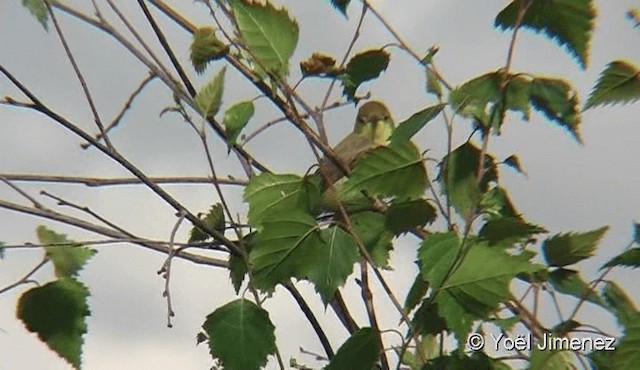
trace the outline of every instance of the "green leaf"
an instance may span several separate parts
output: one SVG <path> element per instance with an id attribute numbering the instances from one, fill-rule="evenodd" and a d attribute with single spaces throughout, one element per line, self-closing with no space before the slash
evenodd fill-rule
<path id="1" fill-rule="evenodd" d="M 363 52 L 356 55 L 350 59 L 346 67 L 345 73 L 340 79 L 343 85 L 343 93 L 350 101 L 354 101 L 356 91 L 361 84 L 367 81 L 377 78 L 387 68 L 391 55 L 382 49 L 375 49 Z"/>
<path id="2" fill-rule="evenodd" d="M 275 353 L 276 349 L 274 332 L 275 328 L 269 318 L 269 313 L 252 302 L 245 299 L 238 299 L 220 307 L 208 315 L 202 327 L 209 337 L 210 352 L 213 357 L 219 360 L 224 368 L 230 370 L 245 370 L 260 369 L 266 364 L 268 356 Z"/>
<path id="3" fill-rule="evenodd" d="M 440 370 L 444 369 L 459 370 L 473 369 L 492 370 L 501 370 L 510 369 L 512 368 L 499 361 L 491 358 L 488 355 L 481 351 L 473 352 L 469 355 L 462 353 L 460 349 L 457 349 L 449 355 L 440 356 L 431 360 L 423 367 L 419 370 Z"/>
<path id="4" fill-rule="evenodd" d="M 425 299 L 412 318 L 413 329 L 422 335 L 436 335 L 441 333 L 445 330 L 448 330 L 447 323 L 439 314 L 438 304 Z"/>
<path id="5" fill-rule="evenodd" d="M 195 30 L 190 48 L 190 56 L 192 64 L 198 74 L 202 74 L 206 68 L 209 61 L 220 59 L 229 52 L 229 46 L 221 42 L 215 35 L 215 30 L 211 27 L 203 27 Z"/>
<path id="6" fill-rule="evenodd" d="M 620 254 L 612 259 L 602 266 L 602 268 L 612 267 L 617 266 L 622 266 L 631 267 L 635 268 L 640 267 L 640 248 L 632 248 Z"/>
<path id="7" fill-rule="evenodd" d="M 578 142 L 582 142 L 579 130 L 579 126 L 581 122 L 581 116 L 579 108 L 579 100 L 577 94 L 569 83 L 561 79 L 545 78 L 536 78 L 531 82 L 530 91 L 530 96 L 531 102 L 534 108 L 542 112 L 550 121 L 558 123 L 562 127 L 569 131 Z"/>
<path id="8" fill-rule="evenodd" d="M 335 8 L 339 10 L 346 16 L 347 8 L 351 0 L 331 0 L 331 2 Z"/>
<path id="9" fill-rule="evenodd" d="M 223 207 L 221 203 L 216 203 L 211 206 L 209 211 L 204 215 L 199 214 L 198 217 L 207 225 L 216 230 L 220 232 L 224 232 L 225 228 L 225 217 Z M 203 230 L 195 226 L 191 229 L 189 241 L 187 242 L 192 243 L 204 241 L 210 238 L 211 236 Z"/>
<path id="10" fill-rule="evenodd" d="M 86 301 L 90 294 L 87 288 L 81 283 L 71 278 L 61 278 L 45 285 L 30 289 L 19 298 L 17 306 L 17 316 L 25 325 L 28 330 L 37 334 L 40 339 L 52 350 L 64 359 L 76 369 L 80 369 L 83 339 L 82 335 L 87 332 L 86 317 L 91 314 Z"/>
<path id="11" fill-rule="evenodd" d="M 340 286 L 344 285 L 348 276 L 352 273 L 354 264 L 357 262 L 360 256 L 357 245 L 351 236 L 339 227 L 334 226 L 321 231 L 321 237 L 326 244 L 322 250 L 322 254 L 315 261 L 315 267 L 309 271 L 308 278 L 315 286 L 316 290 L 320 295 L 325 305 L 334 297 L 336 292 Z"/>
<path id="12" fill-rule="evenodd" d="M 377 360 L 381 350 L 376 333 L 373 328 L 361 328 L 352 335 L 338 350 L 334 357 L 325 369 L 328 370 L 371 370 L 374 366 Z"/>
<path id="13" fill-rule="evenodd" d="M 392 143 L 397 143 L 409 140 L 429 122 L 435 118 L 447 104 L 437 104 L 428 107 L 414 114 L 408 119 L 399 124 L 397 128 L 393 132 L 389 140 Z"/>
<path id="14" fill-rule="evenodd" d="M 421 269 L 421 273 L 424 279 L 429 282 L 433 290 L 438 290 L 445 279 L 460 252 L 461 247 L 461 243 L 456 234 L 451 232 L 446 233 L 435 233 L 424 240 L 419 249 L 418 254 L 418 258 L 420 262 Z"/>
<path id="15" fill-rule="evenodd" d="M 233 12 L 239 32 L 250 52 L 252 57 L 256 59 L 259 68 L 282 77 L 288 75 L 289 61 L 295 50 L 298 42 L 299 30 L 297 22 L 291 18 L 285 8 L 277 9 L 269 2 L 262 3 L 244 0 L 235 0 L 231 3 Z"/>
<path id="16" fill-rule="evenodd" d="M 493 158 L 489 155 L 485 155 L 485 163 L 484 167 L 487 171 L 480 185 L 477 180 L 478 168 L 480 160 L 480 150 L 468 141 L 455 149 L 448 155 L 443 158 L 439 178 L 440 182 L 444 185 L 443 189 L 449 200 L 455 209 L 462 217 L 466 218 L 476 211 L 482 195 L 485 191 L 489 181 L 493 181 L 497 179 L 497 173 L 493 162 Z"/>
<path id="17" fill-rule="evenodd" d="M 547 232 L 544 228 L 529 223 L 519 217 L 507 216 L 508 217 L 493 218 L 486 222 L 482 227 L 479 233 L 480 238 L 487 240 L 490 246 L 500 245 L 507 248 L 512 246 L 517 243 L 527 241 L 537 234 Z"/>
<path id="18" fill-rule="evenodd" d="M 58 234 L 42 225 L 37 227 L 36 232 L 41 244 L 45 245 L 44 249 L 47 256 L 52 262 L 54 266 L 56 276 L 60 278 L 65 277 L 72 277 L 77 276 L 79 272 L 90 258 L 98 252 L 94 249 L 88 248 L 67 238 L 65 234 Z"/>
<path id="19" fill-rule="evenodd" d="M 559 293 L 570 295 L 579 299 L 585 299 L 591 302 L 602 306 L 606 305 L 604 301 L 584 280 L 579 271 L 567 269 L 556 269 L 549 274 L 549 281 L 556 291 L 561 292 Z"/>
<path id="20" fill-rule="evenodd" d="M 501 71 L 487 73 L 466 82 L 452 91 L 449 96 L 449 102 L 456 113 L 466 117 L 475 118 L 482 126 L 500 128 L 504 118 L 504 113 L 508 110 L 521 112 L 524 119 L 528 120 L 530 111 L 529 102 L 529 80 L 523 76 L 515 74 L 506 75 Z"/>
<path id="21" fill-rule="evenodd" d="M 631 369 L 636 367 L 640 362 L 640 313 L 637 313 L 631 317 L 625 328 L 625 333 L 616 349 L 613 359 L 612 368 L 617 369 Z"/>
<path id="22" fill-rule="evenodd" d="M 234 254 L 229 254 L 228 265 L 229 272 L 231 281 L 235 291 L 237 295 L 238 294 L 244 280 L 244 278 L 247 272 L 247 268 L 246 264 L 241 256 Z"/>
<path id="23" fill-rule="evenodd" d="M 385 214 L 386 218 L 385 224 L 387 229 L 388 229 L 397 235 L 434 222 L 437 216 L 435 208 L 430 203 L 423 199 L 417 199 L 419 200 L 405 201 L 401 202 L 395 201 L 390 206 Z"/>
<path id="24" fill-rule="evenodd" d="M 363 191 L 367 191 L 370 195 L 395 196 L 405 199 L 420 197 L 424 192 L 427 185 L 427 175 L 421 154 L 413 143 L 406 141 L 393 144 L 387 147 L 379 147 L 371 151 L 358 161 L 343 189 L 341 194 L 346 194 Z"/>
<path id="25" fill-rule="evenodd" d="M 392 232 L 385 228 L 385 216 L 375 212 L 368 211 L 361 212 L 351 215 L 351 222 L 355 234 L 368 251 L 372 258 L 375 265 L 384 268 L 388 267 L 390 255 L 390 252 L 393 248 L 392 240 L 394 236 Z"/>
<path id="26" fill-rule="evenodd" d="M 229 146 L 233 146 L 242 130 L 253 116 L 255 111 L 253 101 L 244 101 L 236 104 L 229 108 L 225 113 L 223 121 L 227 135 L 227 142 Z"/>
<path id="27" fill-rule="evenodd" d="M 610 62 L 601 74 L 596 85 L 593 89 L 584 108 L 584 110 L 600 105 L 617 104 L 624 104 L 636 101 L 640 98 L 640 69 L 630 62 L 621 60 Z"/>
<path id="28" fill-rule="evenodd" d="M 48 31 L 48 13 L 46 4 L 44 0 L 22 0 L 22 5 L 28 9 L 31 13 L 43 27 L 44 29 Z"/>
<path id="29" fill-rule="evenodd" d="M 615 351 L 600 350 L 598 351 L 593 351 L 587 355 L 591 365 L 591 369 L 604 370 L 616 370 L 612 367 L 613 359 L 615 356 Z"/>
<path id="30" fill-rule="evenodd" d="M 316 265 L 318 260 L 326 259 L 327 246 L 320 233 L 314 218 L 307 214 L 299 211 L 278 212 L 262 220 L 262 224 L 249 255 L 249 260 L 253 268 L 253 282 L 255 286 L 264 291 L 271 291 L 279 283 L 285 282 L 294 277 L 299 278 L 306 278 L 321 275 L 317 271 L 324 267 Z"/>
<path id="31" fill-rule="evenodd" d="M 549 369 L 560 370 L 574 370 L 580 368 L 575 358 L 575 355 L 570 351 L 558 351 L 540 350 L 535 346 L 531 353 L 529 370 L 545 370 Z"/>
<path id="32" fill-rule="evenodd" d="M 520 218 L 520 213 L 516 210 L 505 189 L 499 187 L 495 187 L 483 194 L 480 204 L 481 211 L 487 218 L 492 219 L 506 217 L 511 217 Z"/>
<path id="33" fill-rule="evenodd" d="M 560 267 L 570 265 L 593 256 L 598 244 L 608 229 L 608 225 L 598 229 L 583 233 L 575 233 L 557 234 L 547 239 L 542 246 L 545 259 L 548 265 Z"/>
<path id="34" fill-rule="evenodd" d="M 404 307 L 407 312 L 411 312 L 418 304 L 427 293 L 430 286 L 428 282 L 424 280 L 420 272 L 416 277 L 408 293 L 404 303 Z"/>
<path id="35" fill-rule="evenodd" d="M 291 211 L 299 211 L 310 212 L 318 205 L 320 198 L 319 184 L 311 178 L 302 178 L 296 175 L 290 174 L 281 174 L 263 173 L 252 178 L 249 184 L 244 191 L 244 198 L 249 204 L 248 220 L 251 225 L 255 227 L 259 226 L 262 220 L 266 216 Z"/>
<path id="36" fill-rule="evenodd" d="M 497 15 L 494 26 L 503 30 L 515 28 L 518 15 L 524 4 L 530 4 L 522 20 L 522 26 L 531 29 L 537 33 L 542 32 L 562 46 L 566 47 L 567 51 L 577 59 L 583 69 L 587 67 L 589 54 L 589 44 L 597 13 L 592 0 L 538 0 L 530 2 L 526 0 L 514 0 Z"/>
<path id="37" fill-rule="evenodd" d="M 198 92 L 195 98 L 195 102 L 203 117 L 209 118 L 215 116 L 219 110 L 222 103 L 222 98 L 224 86 L 224 79 L 226 67 L 223 67 L 213 79 Z"/>
<path id="38" fill-rule="evenodd" d="M 631 322 L 633 317 L 638 313 L 638 311 L 632 300 L 615 282 L 607 281 L 602 291 L 602 295 L 609 306 L 611 311 L 615 314 L 621 326 L 626 326 Z"/>
<path id="39" fill-rule="evenodd" d="M 442 283 L 439 287 L 437 296 L 435 300 L 439 306 L 439 313 L 447 322 L 448 327 L 453 329 L 459 341 L 466 339 L 474 319 L 487 319 L 488 314 L 498 308 L 503 301 L 512 297 L 509 287 L 511 282 L 517 275 L 533 273 L 541 268 L 530 262 L 531 254 L 511 255 L 500 249 L 490 247 L 483 243 L 476 243 L 469 246 L 464 258 Z M 426 258 L 421 258 L 422 263 L 426 263 Z"/>

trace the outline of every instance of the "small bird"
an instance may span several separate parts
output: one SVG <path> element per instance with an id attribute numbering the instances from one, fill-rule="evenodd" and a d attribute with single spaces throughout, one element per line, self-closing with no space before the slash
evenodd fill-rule
<path id="1" fill-rule="evenodd" d="M 388 141 L 394 128 L 394 122 L 388 109 L 384 104 L 378 101 L 371 101 L 363 105 L 359 110 L 356 119 L 353 132 L 348 135 L 344 138 L 335 146 L 334 151 L 337 155 L 349 169 L 352 169 L 353 165 L 368 152 L 376 147 L 388 145 Z M 323 158 L 320 163 L 318 172 L 322 175 L 326 189 L 342 178 L 345 174 L 330 158 Z"/>

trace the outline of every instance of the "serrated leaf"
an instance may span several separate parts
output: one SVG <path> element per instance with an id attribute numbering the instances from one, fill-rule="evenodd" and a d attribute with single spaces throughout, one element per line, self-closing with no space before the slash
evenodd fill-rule
<path id="1" fill-rule="evenodd" d="M 480 207 L 483 213 L 487 218 L 492 219 L 506 217 L 520 217 L 519 213 L 515 208 L 508 195 L 505 189 L 498 187 L 494 187 L 483 195 L 480 202 Z"/>
<path id="2" fill-rule="evenodd" d="M 371 151 L 358 161 L 343 189 L 342 194 L 358 193 L 366 190 L 370 195 L 395 196 L 406 199 L 419 197 L 423 194 L 427 184 L 426 169 L 421 155 L 416 146 L 408 140 L 383 147 L 379 147 Z"/>
<path id="3" fill-rule="evenodd" d="M 336 9 L 337 9 L 341 12 L 346 16 L 348 4 L 352 1 L 350 0 L 331 0 L 331 2 Z"/>
<path id="4" fill-rule="evenodd" d="M 229 51 L 229 46 L 221 42 L 215 35 L 215 30 L 211 27 L 203 27 L 195 30 L 190 47 L 190 58 L 194 68 L 198 74 L 202 74 L 206 68 L 209 61 L 220 59 Z"/>
<path id="5" fill-rule="evenodd" d="M 361 328 L 352 335 L 338 350 L 334 357 L 325 369 L 328 370 L 371 370 L 374 366 L 377 360 L 381 350 L 376 333 L 373 328 Z"/>
<path id="6" fill-rule="evenodd" d="M 212 228 L 220 232 L 224 232 L 225 228 L 225 217 L 223 207 L 221 203 L 216 203 L 211 206 L 207 214 L 203 215 L 198 215 L 201 220 L 206 224 Z M 193 226 L 190 233 L 189 243 L 204 241 L 210 238 L 212 236 L 196 226 Z"/>
<path id="7" fill-rule="evenodd" d="M 526 254 L 516 255 L 510 255 L 498 248 L 492 248 L 483 243 L 476 243 L 469 246 L 463 260 L 454 270 L 446 269 L 447 274 L 439 287 L 437 296 L 435 300 L 439 306 L 438 312 L 446 321 L 448 327 L 452 328 L 458 340 L 464 340 L 470 331 L 473 321 L 477 319 L 487 319 L 489 313 L 498 308 L 501 302 L 512 297 L 509 288 L 512 280 L 519 274 L 530 274 L 540 269 L 540 267 L 530 262 L 531 256 Z M 421 258 L 421 262 L 425 264 L 426 258 Z M 426 275 L 424 269 L 422 275 Z"/>
<path id="8" fill-rule="evenodd" d="M 242 257 L 235 254 L 229 254 L 228 265 L 229 272 L 230 278 L 236 294 L 238 294 L 244 280 L 244 278 L 247 272 L 247 268 L 245 263 Z"/>
<path id="9" fill-rule="evenodd" d="M 430 284 L 422 278 L 420 272 L 416 277 L 408 293 L 404 303 L 404 307 L 407 312 L 411 312 L 418 304 L 426 294 L 430 286 Z"/>
<path id="10" fill-rule="evenodd" d="M 413 329 L 422 335 L 437 335 L 448 329 L 447 323 L 439 314 L 438 304 L 425 299 L 423 300 L 421 305 L 415 313 L 412 320 Z"/>
<path id="11" fill-rule="evenodd" d="M 219 110 L 222 103 L 222 98 L 224 86 L 224 79 L 226 67 L 223 67 L 213 79 L 198 92 L 194 100 L 203 117 L 207 118 L 215 116 Z"/>
<path id="12" fill-rule="evenodd" d="M 490 246 L 499 245 L 503 247 L 511 247 L 516 243 L 528 241 L 533 236 L 537 234 L 546 232 L 547 230 L 539 226 L 527 222 L 519 217 L 507 216 L 508 217 L 493 218 L 489 220 L 484 224 L 479 233 L 479 237 L 487 241 Z"/>
<path id="13" fill-rule="evenodd" d="M 48 30 L 48 13 L 46 4 L 44 0 L 22 0 L 22 5 L 27 8 L 30 12 L 37 20 L 41 24 L 45 30 Z"/>
<path id="14" fill-rule="evenodd" d="M 637 101 L 640 97 L 640 69 L 629 61 L 617 60 L 608 64 L 601 74 L 587 101 L 584 110 L 597 106 L 602 105 L 624 104 Z"/>
<path id="15" fill-rule="evenodd" d="M 600 241 L 608 229 L 608 225 L 601 228 L 587 232 L 581 233 L 575 233 L 557 234 L 547 239 L 542 246 L 544 256 L 549 266 L 555 266 L 560 267 L 570 265 L 593 256 L 594 253 Z"/>
<path id="16" fill-rule="evenodd" d="M 224 368 L 230 370 L 245 370 L 260 369 L 266 364 L 268 356 L 275 353 L 276 349 L 275 342 L 275 328 L 270 320 L 269 313 L 252 302 L 245 299 L 238 299 L 223 306 L 208 315 L 202 327 L 209 337 L 209 346 L 211 355 L 220 361 Z"/>
<path id="17" fill-rule="evenodd" d="M 421 270 L 421 274 L 424 279 L 429 282 L 433 290 L 438 290 L 445 279 L 460 252 L 461 244 L 459 239 L 455 233 L 450 232 L 448 233 L 435 233 L 424 240 L 419 249 L 418 254 L 418 258 L 420 262 Z"/>
<path id="18" fill-rule="evenodd" d="M 37 227 L 36 231 L 40 243 L 44 245 L 46 255 L 50 259 L 54 266 L 56 276 L 60 278 L 77 276 L 79 272 L 90 258 L 98 252 L 94 249 L 88 248 L 67 238 L 65 234 L 58 234 L 42 225 Z"/>
<path id="19" fill-rule="evenodd" d="M 559 351 L 539 350 L 536 344 L 531 352 L 530 363 L 530 367 L 527 369 L 534 370 L 545 370 L 549 369 L 560 370 L 574 370 L 580 368 L 577 362 L 574 354 L 570 351 L 566 351 L 558 350 Z"/>
<path id="20" fill-rule="evenodd" d="M 560 45 L 565 47 L 570 54 L 576 58 L 583 69 L 587 67 L 589 54 L 589 44 L 597 12 L 592 0 L 538 0 L 530 2 L 526 0 L 514 0 L 497 15 L 494 26 L 503 30 L 512 29 L 516 26 L 519 12 L 525 4 L 529 6 L 522 20 L 522 26 L 531 29 L 537 33 L 544 32 L 546 36 L 555 41 Z"/>
<path id="21" fill-rule="evenodd" d="M 409 118 L 399 124 L 390 137 L 389 142 L 396 143 L 409 140 L 439 114 L 446 105 L 447 104 L 437 104 L 426 108 L 414 114 Z"/>
<path id="22" fill-rule="evenodd" d="M 615 282 L 607 281 L 602 290 L 602 295 L 609 306 L 612 313 L 614 313 L 618 321 L 621 326 L 627 326 L 632 319 L 638 312 L 632 300 Z"/>
<path id="23" fill-rule="evenodd" d="M 309 212 L 319 204 L 320 196 L 319 184 L 312 178 L 302 178 L 296 175 L 288 174 L 279 174 L 263 173 L 252 178 L 250 182 L 244 190 L 244 198 L 249 204 L 248 220 L 251 225 L 255 227 L 259 226 L 263 218 L 269 215 L 292 211 L 300 211 Z"/>
<path id="24" fill-rule="evenodd" d="M 632 248 L 624 252 L 613 258 L 601 267 L 604 268 L 618 266 L 622 266 L 631 267 L 635 268 L 640 267 L 640 248 Z"/>
<path id="25" fill-rule="evenodd" d="M 581 118 L 578 95 L 573 89 L 572 85 L 562 79 L 542 78 L 536 78 L 531 82 L 530 91 L 530 96 L 531 102 L 535 109 L 541 111 L 547 119 L 558 124 L 569 132 L 578 142 L 582 142 L 579 129 Z"/>
<path id="26" fill-rule="evenodd" d="M 368 251 L 372 258 L 375 266 L 384 268 L 388 267 L 390 255 L 390 252 L 393 248 L 392 240 L 394 236 L 392 232 L 385 228 L 385 216 L 375 212 L 369 211 L 354 213 L 351 217 L 351 223 L 355 234 Z"/>
<path id="27" fill-rule="evenodd" d="M 252 57 L 256 59 L 259 68 L 282 77 L 288 75 L 289 61 L 295 50 L 298 42 L 299 30 L 297 22 L 291 19 L 285 7 L 277 9 L 269 2 L 262 3 L 245 0 L 236 0 L 231 3 L 233 12 L 239 32 L 250 52 Z"/>
<path id="28" fill-rule="evenodd" d="M 556 291 L 561 292 L 559 293 L 570 295 L 579 299 L 585 299 L 593 303 L 603 306 L 605 306 L 605 302 L 584 280 L 579 271 L 567 269 L 556 269 L 549 274 L 549 281 Z"/>
<path id="29" fill-rule="evenodd" d="M 350 59 L 346 67 L 345 72 L 340 78 L 343 85 L 343 93 L 350 101 L 354 101 L 356 91 L 361 84 L 367 81 L 377 78 L 388 66 L 391 55 L 382 49 L 375 49 L 363 52 L 356 55 Z"/>
<path id="30" fill-rule="evenodd" d="M 455 209 L 462 217 L 466 218 L 476 211 L 483 194 L 486 190 L 488 183 L 497 179 L 497 172 L 494 165 L 493 158 L 489 155 L 485 155 L 485 163 L 484 167 L 487 171 L 482 180 L 478 185 L 477 177 L 480 158 L 480 150 L 468 141 L 455 149 L 448 155 L 443 158 L 438 179 L 443 185 L 443 191 Z"/>
<path id="31" fill-rule="evenodd" d="M 360 256 L 357 245 L 351 236 L 339 227 L 334 226 L 321 231 L 321 237 L 325 244 L 319 259 L 315 260 L 316 267 L 310 270 L 307 277 L 314 285 L 316 290 L 320 295 L 325 305 L 334 297 L 338 288 L 344 284 L 348 276 L 352 273 L 354 264 L 357 262 Z"/>
<path id="32" fill-rule="evenodd" d="M 625 333 L 616 349 L 615 355 L 613 358 L 612 368 L 617 369 L 630 369 L 635 367 L 640 361 L 640 313 L 636 313 L 631 317 L 626 326 Z"/>
<path id="33" fill-rule="evenodd" d="M 223 121 L 227 135 L 227 142 L 229 146 L 233 146 L 242 130 L 253 116 L 255 112 L 254 104 L 253 101 L 244 101 L 236 104 L 229 108 L 225 113 Z"/>
<path id="34" fill-rule="evenodd" d="M 327 245 L 323 239 L 314 218 L 308 214 L 298 211 L 291 211 L 285 213 L 281 212 L 270 215 L 262 220 L 261 228 L 256 237 L 249 255 L 249 260 L 253 268 L 253 276 L 252 283 L 261 290 L 272 291 L 275 286 L 292 278 L 307 278 L 313 274 L 320 275 L 316 271 L 324 266 L 317 266 L 317 261 L 325 259 Z"/>
<path id="35" fill-rule="evenodd" d="M 87 288 L 81 283 L 71 278 L 61 278 L 45 285 L 30 289 L 19 298 L 17 306 L 17 316 L 25 325 L 28 330 L 37 334 L 40 339 L 51 349 L 64 359 L 76 369 L 80 369 L 83 339 L 83 334 L 87 332 L 86 317 L 91 314 L 86 300 L 90 294 Z"/>
<path id="36" fill-rule="evenodd" d="M 390 230 L 397 235 L 434 222 L 437 216 L 436 209 L 430 203 L 423 199 L 417 199 L 419 200 L 406 201 L 402 202 L 394 201 L 385 213 L 386 219 L 385 226 Z"/>
<path id="37" fill-rule="evenodd" d="M 452 91 L 449 96 L 449 102 L 456 113 L 466 117 L 473 118 L 484 127 L 500 128 L 504 119 L 504 113 L 508 110 L 521 112 L 524 119 L 528 120 L 530 111 L 529 102 L 529 80 L 521 75 L 514 74 L 506 75 L 501 71 L 487 73 L 466 82 Z"/>

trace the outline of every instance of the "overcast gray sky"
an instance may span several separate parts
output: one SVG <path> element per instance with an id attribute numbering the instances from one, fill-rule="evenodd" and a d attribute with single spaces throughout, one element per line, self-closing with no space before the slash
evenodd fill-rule
<path id="1" fill-rule="evenodd" d="M 531 221 L 543 225 L 553 232 L 592 229 L 605 225 L 611 226 L 594 261 L 582 265 L 585 276 L 591 276 L 603 262 L 623 249 L 630 239 L 632 221 L 640 221 L 640 145 L 640 104 L 587 110 L 581 128 L 585 146 L 580 146 L 562 130 L 533 112 L 530 122 L 520 122 L 518 116 L 512 115 L 501 137 L 492 139 L 491 152 L 501 159 L 517 152 L 528 177 L 502 170 L 502 180 L 520 211 Z M 177 260 L 172 267 L 172 291 L 176 314 L 173 330 L 165 327 L 166 304 L 161 295 L 164 282 L 156 273 L 164 260 L 163 255 L 130 245 L 99 246 L 99 253 L 82 272 L 82 279 L 91 289 L 89 328 L 82 355 L 85 369 L 205 369 L 211 359 L 205 346 L 195 347 L 195 336 L 208 313 L 234 297 L 226 272 Z M 441 47 L 435 61 L 445 77 L 455 84 L 504 65 L 509 35 L 492 28 L 494 17 L 508 1 L 378 0 L 376 6 L 416 50 L 423 51 L 435 43 Z M 92 132 L 96 131 L 81 91 L 53 30 L 47 34 L 17 0 L 0 1 L 0 62 L 48 104 Z M 32 173 L 95 176 L 123 176 L 129 174 L 94 150 L 81 150 L 79 139 L 39 114 L 0 106 L 0 173 Z M 158 119 L 158 113 L 172 102 L 171 92 L 155 80 L 111 136 L 118 149 L 149 175 L 207 175 L 207 166 L 197 137 L 178 117 L 168 114 Z M 584 72 L 567 53 L 550 40 L 527 31 L 520 36 L 512 69 L 572 79 L 584 102 L 603 67 L 613 59 L 624 58 L 640 63 L 640 34 L 625 18 L 625 11 L 639 1 L 597 1 L 600 11 L 592 44 L 589 68 Z M 108 37 L 64 15 L 58 15 L 105 121 L 117 113 L 127 96 L 145 76 L 146 70 Z M 167 240 L 176 220 L 172 209 L 143 187 L 86 188 L 78 185 L 21 184 L 32 195 L 43 189 L 90 208 L 144 237 Z M 298 62 L 317 50 L 341 57 L 352 34 L 361 6 L 354 0 L 346 20 L 324 0 L 282 1 L 301 25 L 300 42 L 291 64 L 293 82 L 298 77 Z M 25 287 L 0 296 L 0 369 L 66 369 L 70 368 L 15 319 L 14 306 Z M 387 102 L 398 122 L 435 101 L 424 93 L 423 71 L 405 54 L 394 49 L 389 69 L 374 83 L 363 86 L 360 91 Z M 314 161 L 301 134 L 285 123 L 275 126 L 247 146 L 275 171 L 303 173 Z M 266 305 L 277 328 L 278 343 L 286 361 L 294 355 L 302 362 L 313 362 L 298 352 L 298 346 L 318 352 L 322 349 L 289 296 L 279 291 Z M 0 240 L 12 245 L 35 240 L 35 226 L 44 224 L 75 239 L 96 240 L 96 236 L 71 227 L 0 209 Z M 393 258 L 395 272 L 387 274 L 402 299 L 414 270 L 415 240 L 407 238 L 397 245 Z M 10 251 L 0 263 L 0 288 L 16 280 L 40 260 L 40 251 Z M 166 186 L 171 193 L 196 212 L 206 210 L 218 197 L 209 186 Z M 423 149 L 430 148 L 436 158 L 444 153 L 444 123 L 438 118 L 415 139 Z M 350 131 L 356 109 L 347 107 L 327 114 L 327 126 L 333 143 Z M 386 44 L 393 40 L 374 18 L 368 17 L 355 51 Z M 224 100 L 225 106 L 257 96 L 257 92 L 229 69 Z M 187 64 L 189 35 L 157 14 L 179 57 Z M 226 146 L 216 138 L 211 138 L 219 173 L 243 175 L 234 158 L 226 156 Z M 197 25 L 212 23 L 203 7 L 190 1 L 170 1 Z M 117 2 L 155 48 L 159 50 L 135 2 Z M 323 82 L 306 81 L 300 91 L 314 104 L 319 104 L 327 85 Z M 257 115 L 249 126 L 248 133 L 278 115 L 264 101 L 259 101 Z M 347 337 L 330 312 L 321 320 L 328 325 L 335 346 Z M 637 301 L 640 289 L 629 271 L 615 274 Z M 245 210 L 239 188 L 224 188 L 238 212 Z M 198 87 L 203 85 L 222 65 L 211 65 L 202 78 L 187 68 Z M 461 142 L 469 135 L 469 122 L 456 120 L 456 141 Z M 0 78 L 0 96 L 21 97 L 5 78 Z M 25 201 L 5 186 L 0 186 L 0 198 L 20 202 Z M 394 326 L 399 318 L 394 315 L 383 318 L 383 325 Z M 350 289 L 350 300 L 359 308 L 359 291 Z M 36 275 L 43 282 L 52 277 L 51 269 Z M 313 306 L 321 312 L 320 300 L 310 294 Z M 86 10 L 89 1 L 68 1 Z M 186 239 L 189 226 L 179 231 L 179 237 Z M 601 319 L 606 328 L 613 332 L 610 320 Z M 306 284 L 300 284 L 306 293 L 314 291 Z M 364 312 L 356 310 L 356 317 L 364 318 Z"/>

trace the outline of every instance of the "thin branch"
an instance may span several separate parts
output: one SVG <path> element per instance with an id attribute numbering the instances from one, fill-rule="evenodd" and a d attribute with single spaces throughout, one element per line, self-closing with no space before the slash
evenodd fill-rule
<path id="1" fill-rule="evenodd" d="M 21 195 L 22 196 L 31 202 L 35 208 L 40 209 L 44 209 L 45 207 L 43 205 L 30 195 L 19 187 L 12 183 L 8 178 L 1 175 L 0 176 L 0 181 L 4 182 L 6 184 Z"/>
<path id="2" fill-rule="evenodd" d="M 19 280 L 5 287 L 0 289 L 0 295 L 14 288 L 24 284 L 31 283 L 38 283 L 30 279 L 38 270 L 48 263 L 49 259 L 45 256 L 42 261 L 31 270 Z"/>
<path id="3" fill-rule="evenodd" d="M 106 155 L 118 163 L 143 182 L 149 188 L 171 206 L 178 212 L 186 212 L 186 218 L 196 226 L 203 230 L 226 246 L 234 253 L 244 253 L 235 244 L 214 228 L 198 218 L 197 216 L 190 212 L 179 202 L 158 185 L 154 183 L 139 169 L 128 160 L 117 152 L 111 150 L 103 145 L 70 121 L 51 110 L 45 105 L 28 89 L 0 64 L 0 71 L 24 94 L 34 103 L 33 109 L 42 113 L 54 120 L 67 129 L 90 143 Z"/>
<path id="4" fill-rule="evenodd" d="M 49 183 L 78 184 L 90 187 L 114 186 L 125 185 L 137 185 L 144 184 L 139 178 L 133 177 L 107 178 L 84 177 L 72 176 L 48 175 L 16 174 L 0 174 L 0 178 L 4 178 L 10 181 L 19 182 L 34 182 Z M 213 178 L 205 177 L 149 177 L 149 180 L 157 184 L 176 184 L 185 185 L 193 184 L 197 185 L 202 184 L 209 185 L 214 182 Z M 214 180 L 222 185 L 229 185 L 246 186 L 249 181 L 230 178 L 219 178 Z"/>
<path id="5" fill-rule="evenodd" d="M 308 305 L 300 293 L 290 281 L 282 285 L 290 292 L 290 293 L 298 305 L 315 332 L 319 339 L 328 359 L 333 359 L 334 353 L 330 343 L 325 333 L 310 307 Z"/>
<path id="6" fill-rule="evenodd" d="M 100 133 L 104 139 L 107 146 L 111 151 L 115 150 L 107 135 L 99 114 L 94 102 L 90 91 L 82 73 L 73 55 L 62 30 L 58 22 L 55 14 L 49 0 L 45 0 L 45 3 L 50 16 L 67 56 L 80 83 L 84 94 L 94 118 L 94 121 L 99 129 Z"/>
<path id="7" fill-rule="evenodd" d="M 133 92 L 129 97 L 125 103 L 123 107 L 118 114 L 112 121 L 105 129 L 105 134 L 107 134 L 114 128 L 119 125 L 126 112 L 131 108 L 132 104 L 135 99 L 143 90 L 147 84 L 157 77 L 152 71 L 140 84 Z M 96 140 L 101 140 L 104 136 L 100 133 L 95 136 Z M 89 145 L 85 143 L 80 146 L 84 149 L 88 149 Z"/>
<path id="8" fill-rule="evenodd" d="M 81 219 L 66 215 L 50 210 L 43 210 L 24 206 L 0 199 L 0 208 L 2 208 L 51 220 L 56 221 L 119 240 L 130 240 L 137 245 L 165 254 L 169 254 L 169 250 L 165 243 L 160 243 L 140 238 L 134 235 L 129 234 L 125 234 L 116 230 L 94 224 Z M 227 268 L 227 261 L 205 256 L 197 255 L 184 252 L 176 253 L 177 257 L 193 262 L 197 264 L 214 266 Z"/>
<path id="9" fill-rule="evenodd" d="M 167 327 L 171 328 L 172 324 L 171 320 L 175 315 L 172 305 L 170 289 L 170 285 L 171 263 L 176 252 L 176 250 L 174 247 L 175 237 L 178 230 L 180 226 L 184 220 L 186 215 L 184 212 L 180 212 L 178 216 L 179 216 L 170 234 L 169 245 L 169 253 L 166 259 L 158 273 L 162 275 L 165 281 L 165 287 L 162 295 L 166 298 L 167 302 Z"/>

